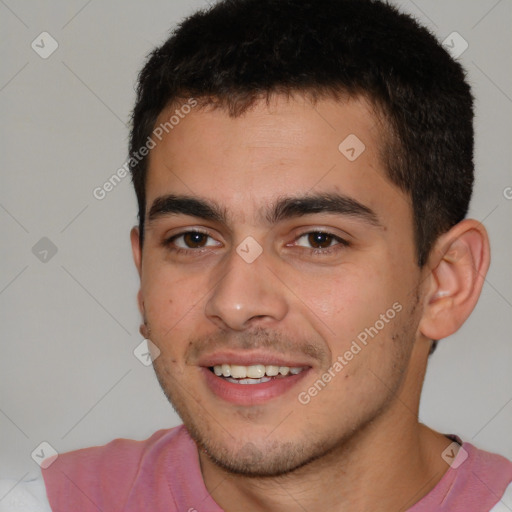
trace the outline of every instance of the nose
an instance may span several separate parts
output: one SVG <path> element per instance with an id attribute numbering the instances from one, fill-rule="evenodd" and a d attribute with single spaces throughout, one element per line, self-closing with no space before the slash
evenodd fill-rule
<path id="1" fill-rule="evenodd" d="M 240 331 L 256 327 L 268 327 L 284 318 L 289 310 L 284 286 L 267 267 L 267 263 L 264 253 L 251 263 L 246 262 L 239 254 L 233 251 L 223 268 L 223 275 L 213 290 L 205 306 L 205 315 L 219 327 Z"/>

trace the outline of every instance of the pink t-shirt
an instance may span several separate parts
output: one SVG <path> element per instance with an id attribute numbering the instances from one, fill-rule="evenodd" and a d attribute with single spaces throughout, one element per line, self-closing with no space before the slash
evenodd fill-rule
<path id="1" fill-rule="evenodd" d="M 43 472 L 48 498 L 53 512 L 79 511 L 84 512 L 110 511 L 137 512 L 148 510 L 155 512 L 223 512 L 207 491 L 202 478 L 196 446 L 183 425 L 169 430 L 160 430 L 144 441 L 117 439 L 102 447 L 93 447 L 62 454 Z M 456 470 L 457 458 L 434 489 L 411 508 L 408 512 L 472 512 L 489 511 L 500 501 L 512 479 L 512 463 L 503 457 L 480 450 L 465 442 L 463 447 L 468 457 Z M 457 457 L 466 456 L 461 449 Z"/>

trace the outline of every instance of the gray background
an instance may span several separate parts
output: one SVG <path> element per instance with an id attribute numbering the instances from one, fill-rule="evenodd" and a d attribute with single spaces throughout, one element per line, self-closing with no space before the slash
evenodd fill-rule
<path id="1" fill-rule="evenodd" d="M 151 367 L 144 366 L 132 353 L 141 341 L 136 300 L 138 278 L 130 255 L 129 230 L 136 222 L 136 200 L 127 177 L 101 201 L 93 198 L 93 189 L 103 184 L 125 161 L 127 154 L 127 123 L 134 98 L 134 81 L 148 51 L 164 40 L 174 23 L 197 7 L 207 5 L 205 1 L 36 1 L 29 2 L 0 0 L 0 25 L 2 34 L 0 84 L 2 182 L 0 189 L 1 244 L 0 295 L 2 339 L 0 365 L 0 477 L 27 478 L 38 471 L 30 453 L 44 440 L 60 452 L 106 442 L 116 437 L 145 438 L 156 430 L 180 423 L 158 386 Z M 460 57 L 466 67 L 476 97 L 477 183 L 470 216 L 484 222 L 490 233 L 493 259 L 478 307 L 461 331 L 441 343 L 429 366 L 420 414 L 422 421 L 443 432 L 459 434 L 465 440 L 512 458 L 512 347 L 510 335 L 512 307 L 511 234 L 512 202 L 503 192 L 512 186 L 511 155 L 512 93 L 511 38 L 512 0 L 404 1 L 399 3 L 434 31 L 442 41 L 456 30 L 470 45 Z M 30 46 L 43 30 L 49 32 L 60 46 L 47 60 L 40 57 Z M 46 236 L 58 250 L 53 256 L 47 241 Z"/>

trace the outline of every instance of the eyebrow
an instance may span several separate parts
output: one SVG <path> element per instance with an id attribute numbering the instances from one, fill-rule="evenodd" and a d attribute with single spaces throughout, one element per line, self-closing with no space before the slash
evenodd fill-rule
<path id="1" fill-rule="evenodd" d="M 377 215 L 372 209 L 351 197 L 345 195 L 329 193 L 331 194 L 310 194 L 298 197 L 289 197 L 279 198 L 267 213 L 266 216 L 268 222 L 274 224 L 280 221 L 311 214 L 326 213 L 349 216 L 357 219 L 376 227 L 382 227 Z"/>
<path id="2" fill-rule="evenodd" d="M 303 196 L 281 197 L 268 207 L 263 215 L 269 224 L 275 224 L 281 221 L 312 214 L 324 213 L 348 216 L 364 222 L 375 227 L 383 227 L 377 215 L 372 209 L 351 197 L 341 194 L 325 193 L 323 194 L 307 194 Z M 214 202 L 202 198 L 171 194 L 156 198 L 151 205 L 148 216 L 148 224 L 159 218 L 170 215 L 186 215 L 220 223 L 227 224 L 228 220 L 227 210 Z"/>
<path id="3" fill-rule="evenodd" d="M 156 198 L 153 202 L 148 215 L 148 222 L 152 222 L 161 217 L 171 215 L 187 215 L 222 223 L 226 223 L 227 217 L 226 211 L 214 203 L 208 200 L 186 196 L 166 195 Z"/>

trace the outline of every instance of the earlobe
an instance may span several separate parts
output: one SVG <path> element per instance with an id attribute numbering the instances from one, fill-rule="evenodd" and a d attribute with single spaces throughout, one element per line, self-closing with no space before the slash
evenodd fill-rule
<path id="1" fill-rule="evenodd" d="M 439 237 L 435 247 L 431 254 L 430 263 L 429 289 L 425 300 L 424 313 L 420 322 L 420 331 L 426 338 L 439 340 L 446 337 L 457 331 L 472 312 L 478 300 L 490 262 L 490 251 L 487 233 L 482 224 L 473 219 L 466 219 L 454 226 L 451 230 Z"/>
<path id="2" fill-rule="evenodd" d="M 140 326 L 139 331 L 143 338 L 148 339 L 150 338 L 150 330 L 147 324 L 147 322 L 143 309 L 142 310 L 141 312 L 143 316 L 143 322 Z M 143 304 L 142 303 L 142 308 L 143 308 Z"/>

